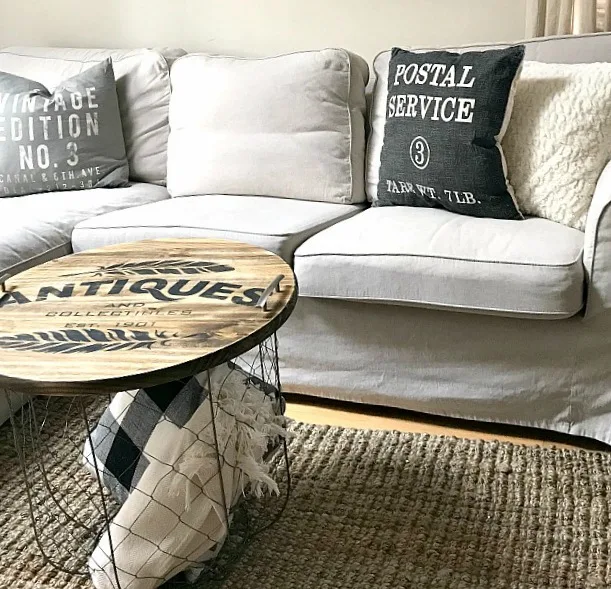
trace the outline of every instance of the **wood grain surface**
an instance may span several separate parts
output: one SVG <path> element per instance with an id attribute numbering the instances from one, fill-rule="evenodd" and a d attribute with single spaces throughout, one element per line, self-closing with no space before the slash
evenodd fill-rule
<path id="1" fill-rule="evenodd" d="M 243 353 L 274 333 L 290 315 L 297 300 L 297 289 L 292 269 L 277 256 L 262 249 L 233 241 L 204 239 L 158 239 L 116 245 L 66 256 L 31 269 L 9 279 L 6 283 L 7 294 L 0 301 L 0 388 L 40 394 L 63 395 L 86 393 L 105 393 L 152 385 L 189 376 Z M 284 275 L 279 292 L 272 293 L 266 310 L 255 306 L 264 290 L 279 275 Z"/>

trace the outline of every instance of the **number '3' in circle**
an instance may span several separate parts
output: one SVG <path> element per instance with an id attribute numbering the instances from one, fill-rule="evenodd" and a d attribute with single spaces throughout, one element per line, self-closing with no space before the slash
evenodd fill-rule
<path id="1" fill-rule="evenodd" d="M 417 136 L 412 141 L 410 147 L 410 158 L 415 167 L 421 170 L 425 169 L 428 165 L 430 160 L 430 148 L 426 139 L 421 136 Z"/>

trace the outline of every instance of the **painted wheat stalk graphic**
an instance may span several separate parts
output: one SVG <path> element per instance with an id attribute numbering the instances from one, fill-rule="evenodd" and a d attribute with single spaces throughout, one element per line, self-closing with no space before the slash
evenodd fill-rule
<path id="1" fill-rule="evenodd" d="M 50 331 L 41 331 L 8 335 L 0 335 L 0 349 L 5 349 L 56 354 L 88 353 L 97 352 L 111 352 L 123 350 L 149 349 L 156 344 L 163 345 L 180 336 L 160 331 L 129 331 L 118 329 L 109 329 L 104 331 L 97 329 L 61 329 Z M 202 339 L 205 334 L 198 334 Z"/>
<path id="2" fill-rule="evenodd" d="M 190 275 L 206 273 L 216 273 L 233 271 L 235 268 L 228 265 L 205 261 L 183 260 L 146 260 L 148 261 L 124 262 L 101 267 L 97 269 L 79 273 L 62 275 L 62 277 L 73 277 L 86 275 L 101 276 L 112 276 L 116 277 L 127 276 L 143 276 L 166 275 L 170 274 L 175 275 Z"/>

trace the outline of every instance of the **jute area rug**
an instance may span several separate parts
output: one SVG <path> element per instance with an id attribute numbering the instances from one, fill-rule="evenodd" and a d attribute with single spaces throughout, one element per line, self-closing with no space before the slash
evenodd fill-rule
<path id="1" fill-rule="evenodd" d="M 611 455 L 577 450 L 546 449 L 432 436 L 344 429 L 294 423 L 290 449 L 293 490 L 287 507 L 278 523 L 247 544 L 224 578 L 197 585 L 217 589 L 535 589 L 587 589 L 611 587 L 610 549 Z M 31 535 L 20 472 L 12 449 L 9 425 L 0 426 L 0 588 L 5 589 L 78 589 L 91 587 L 88 579 L 57 573 L 41 562 Z M 73 457 L 54 448 L 61 468 L 57 471 L 68 493 L 71 479 L 80 468 Z M 75 493 L 69 497 L 78 511 L 81 498 Z M 281 462 L 277 461 L 279 478 L 284 479 Z"/>

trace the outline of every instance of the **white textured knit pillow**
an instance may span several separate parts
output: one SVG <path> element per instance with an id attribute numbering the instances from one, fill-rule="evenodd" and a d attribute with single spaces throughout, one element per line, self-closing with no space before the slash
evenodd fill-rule
<path id="1" fill-rule="evenodd" d="M 583 230 L 596 183 L 605 165 L 611 158 L 611 63 L 573 64 L 548 64 L 526 61 L 518 84 L 512 117 L 502 143 L 507 163 L 509 180 L 514 188 L 517 201 L 522 211 L 527 214 L 542 217 Z"/>

